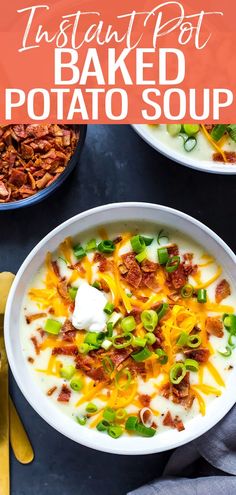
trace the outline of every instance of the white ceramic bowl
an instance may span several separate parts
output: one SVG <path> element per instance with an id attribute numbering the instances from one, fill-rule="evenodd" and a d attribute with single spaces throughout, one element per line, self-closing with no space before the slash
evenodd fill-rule
<path id="1" fill-rule="evenodd" d="M 140 221 L 147 223 L 154 223 L 176 229 L 196 239 L 201 244 L 205 246 L 207 251 L 214 255 L 232 279 L 236 278 L 236 257 L 227 245 L 213 232 L 198 221 L 183 213 L 167 207 L 144 203 L 119 203 L 99 207 L 80 214 L 68 220 L 50 233 L 34 248 L 25 261 L 17 274 L 10 292 L 7 304 L 5 320 L 5 337 L 7 353 L 10 365 L 17 384 L 28 401 L 41 417 L 57 430 L 77 442 L 95 449 L 118 454 L 146 454 L 160 452 L 177 447 L 190 441 L 199 436 L 211 428 L 226 414 L 236 401 L 235 389 L 236 373 L 236 367 L 230 374 L 226 390 L 222 395 L 210 404 L 205 417 L 198 415 L 186 424 L 186 429 L 181 432 L 170 430 L 150 438 L 132 437 L 124 436 L 115 440 L 94 430 L 78 425 L 53 405 L 37 386 L 29 370 L 21 349 L 20 340 L 19 317 L 23 297 L 27 287 L 36 271 L 43 262 L 48 251 L 54 251 L 66 236 L 73 236 L 88 229 L 115 222 Z"/>
<path id="2" fill-rule="evenodd" d="M 134 130 L 138 133 L 140 137 L 156 150 L 167 157 L 176 162 L 187 167 L 201 171 L 215 174 L 232 175 L 236 175 L 236 165 L 230 165 L 219 163 L 212 161 L 199 160 L 191 157 L 191 153 L 187 154 L 188 153 L 184 154 L 175 150 L 168 146 L 160 140 L 159 140 L 157 136 L 149 131 L 148 126 L 141 124 L 133 124 L 132 126 Z"/>

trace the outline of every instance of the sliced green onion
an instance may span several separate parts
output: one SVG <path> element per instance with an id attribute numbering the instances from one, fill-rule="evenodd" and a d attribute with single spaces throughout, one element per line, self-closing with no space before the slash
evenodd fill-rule
<path id="1" fill-rule="evenodd" d="M 102 364 L 105 372 L 110 375 L 113 371 L 114 369 L 114 365 L 110 357 L 109 356 L 105 356 L 102 360 Z"/>
<path id="2" fill-rule="evenodd" d="M 72 287 L 71 286 L 68 290 L 69 295 L 72 301 L 74 301 L 76 297 L 78 290 L 78 288 Z"/>
<path id="3" fill-rule="evenodd" d="M 130 416 L 127 420 L 125 425 L 125 429 L 128 431 L 136 431 L 136 428 L 138 424 L 138 420 L 137 416 Z"/>
<path id="4" fill-rule="evenodd" d="M 173 365 L 170 370 L 170 379 L 171 383 L 175 384 L 179 384 L 182 381 L 186 374 L 186 369 L 184 364 L 182 363 L 177 363 Z"/>
<path id="5" fill-rule="evenodd" d="M 141 314 L 141 320 L 146 331 L 147 329 L 149 332 L 153 332 L 155 329 L 157 325 L 158 321 L 158 316 L 155 310 L 144 310 Z"/>
<path id="6" fill-rule="evenodd" d="M 112 342 L 110 340 L 106 339 L 102 342 L 101 346 L 103 349 L 108 350 L 109 350 L 112 345 Z"/>
<path id="7" fill-rule="evenodd" d="M 110 323 L 107 323 L 107 330 L 106 335 L 109 339 L 110 338 L 113 336 L 113 325 L 110 321 Z"/>
<path id="8" fill-rule="evenodd" d="M 186 359 L 184 363 L 186 370 L 189 371 L 197 372 L 199 369 L 199 364 L 196 360 L 192 359 Z"/>
<path id="9" fill-rule="evenodd" d="M 205 289 L 198 289 L 197 294 L 197 299 L 198 303 L 206 303 L 207 301 L 207 290 Z"/>
<path id="10" fill-rule="evenodd" d="M 194 289 L 192 285 L 190 284 L 186 284 L 182 287 L 181 292 L 181 296 L 184 298 L 188 298 L 192 297 Z"/>
<path id="11" fill-rule="evenodd" d="M 228 339 L 228 343 L 229 345 L 232 349 L 236 348 L 236 342 L 234 341 L 235 335 L 231 334 L 230 334 Z"/>
<path id="12" fill-rule="evenodd" d="M 121 408 L 119 408 L 116 412 L 116 420 L 118 421 L 122 421 L 127 417 L 127 413 L 125 409 Z"/>
<path id="13" fill-rule="evenodd" d="M 125 317 L 121 322 L 121 326 L 122 330 L 126 333 L 129 333 L 135 330 L 136 326 L 136 322 L 133 316 L 127 316 L 129 317 Z"/>
<path id="14" fill-rule="evenodd" d="M 92 287 L 96 288 L 97 290 L 101 290 L 101 284 L 97 281 L 95 281 L 92 285 Z"/>
<path id="15" fill-rule="evenodd" d="M 191 348 L 196 348 L 200 346 L 202 341 L 201 337 L 197 334 L 191 334 L 193 335 L 189 335 L 187 343 L 187 346 Z"/>
<path id="16" fill-rule="evenodd" d="M 177 270 L 179 266 L 180 262 L 180 256 L 174 256 L 170 258 L 169 259 L 166 264 L 166 271 L 169 273 L 171 273 Z"/>
<path id="17" fill-rule="evenodd" d="M 231 138 L 235 143 L 236 141 L 236 124 L 231 124 L 229 125 L 228 125 L 227 129 Z"/>
<path id="18" fill-rule="evenodd" d="M 136 347 L 145 347 L 146 343 L 147 343 L 147 339 L 145 338 L 138 337 L 134 337 L 132 343 L 133 346 Z"/>
<path id="19" fill-rule="evenodd" d="M 121 349 L 127 347 L 131 344 L 133 339 L 133 335 L 130 333 L 125 333 L 123 334 L 114 336 L 112 339 L 113 346 L 118 349 Z"/>
<path id="20" fill-rule="evenodd" d="M 146 245 L 144 240 L 142 236 L 138 235 L 135 236 L 130 239 L 132 240 L 130 240 L 133 251 L 138 254 L 145 250 Z"/>
<path id="21" fill-rule="evenodd" d="M 145 437 L 152 437 L 156 434 L 156 430 L 155 429 L 151 427 L 147 427 L 141 423 L 138 423 L 136 427 L 135 432 L 139 435 Z"/>
<path id="22" fill-rule="evenodd" d="M 211 132 L 211 138 L 216 142 L 217 142 L 222 138 L 225 133 L 227 129 L 227 125 L 223 124 L 219 124 L 214 126 Z"/>
<path id="23" fill-rule="evenodd" d="M 85 337 L 84 342 L 95 347 L 96 348 L 100 348 L 102 343 L 104 339 L 104 333 L 100 332 L 99 333 L 93 332 L 88 332 Z"/>
<path id="24" fill-rule="evenodd" d="M 187 138 L 184 143 L 184 147 L 185 151 L 190 152 L 196 147 L 197 143 L 197 139 L 193 136 L 192 136 L 188 138 Z"/>
<path id="25" fill-rule="evenodd" d="M 162 248 L 158 248 L 158 258 L 159 264 L 164 265 L 166 264 L 169 258 L 169 256 L 168 251 L 166 247 L 160 247 Z"/>
<path id="26" fill-rule="evenodd" d="M 135 259 L 140 263 L 146 259 L 147 258 L 147 254 L 145 250 L 141 252 L 135 256 Z"/>
<path id="27" fill-rule="evenodd" d="M 166 353 L 163 349 L 159 348 L 154 350 L 155 353 L 158 357 L 158 361 L 163 365 L 167 363 L 168 361 L 168 357 Z"/>
<path id="28" fill-rule="evenodd" d="M 228 314 L 230 315 L 224 315 L 223 318 L 223 322 L 225 327 L 232 335 L 236 335 L 236 315 L 232 314 Z"/>
<path id="29" fill-rule="evenodd" d="M 179 336 L 177 341 L 177 345 L 181 347 L 185 346 L 186 344 L 187 346 L 189 336 L 188 333 L 184 332 L 182 332 Z"/>
<path id="30" fill-rule="evenodd" d="M 189 136 L 193 136 L 199 132 L 200 130 L 200 125 L 198 124 L 183 124 L 183 128 L 185 133 Z"/>
<path id="31" fill-rule="evenodd" d="M 113 327 L 115 327 L 115 325 L 119 322 L 122 317 L 122 314 L 121 313 L 113 312 L 111 316 L 110 317 L 107 322 L 107 327 L 110 324 L 112 324 Z"/>
<path id="32" fill-rule="evenodd" d="M 167 303 L 163 303 L 157 310 L 158 322 L 164 317 L 167 312 L 169 308 L 169 304 Z"/>
<path id="33" fill-rule="evenodd" d="M 123 433 L 123 429 L 119 426 L 115 425 L 117 426 L 110 426 L 108 429 L 108 435 L 112 437 L 114 439 L 115 439 L 119 438 L 122 434 Z"/>
<path id="34" fill-rule="evenodd" d="M 79 392 L 83 387 L 83 381 L 79 378 L 73 378 L 70 383 L 70 385 L 71 389 L 77 392 Z"/>
<path id="35" fill-rule="evenodd" d="M 109 407 L 108 407 L 104 410 L 103 414 L 103 418 L 109 423 L 112 423 L 115 419 L 116 415 L 115 410 Z"/>
<path id="36" fill-rule="evenodd" d="M 157 338 L 156 337 L 153 333 L 148 333 L 150 332 L 146 333 L 145 338 L 147 342 L 147 344 L 152 345 L 156 342 Z"/>
<path id="37" fill-rule="evenodd" d="M 147 237 L 143 236 L 142 237 L 142 238 L 146 246 L 147 246 L 151 245 L 154 239 L 152 238 Z"/>
<path id="38" fill-rule="evenodd" d="M 160 230 L 157 237 L 157 241 L 158 245 L 168 244 L 169 242 L 169 237 L 167 233 L 166 235 L 164 229 L 163 229 L 161 230 Z"/>
<path id="39" fill-rule="evenodd" d="M 111 315 L 113 312 L 114 308 L 114 304 L 113 304 L 109 302 L 108 301 L 104 308 L 104 312 L 109 315 Z"/>
<path id="40" fill-rule="evenodd" d="M 74 374 L 76 370 L 74 366 L 73 365 L 69 365 L 67 366 L 63 366 L 60 370 L 60 376 L 65 379 L 68 380 L 70 380 Z"/>
<path id="41" fill-rule="evenodd" d="M 100 252 L 110 254 L 114 252 L 115 248 L 115 244 L 110 240 L 105 240 L 101 242 L 100 242 L 98 246 L 98 249 Z"/>
<path id="42" fill-rule="evenodd" d="M 91 402 L 87 404 L 86 409 L 85 409 L 87 413 L 94 413 L 98 411 L 98 407 L 93 403 Z"/>
<path id="43" fill-rule="evenodd" d="M 84 343 L 80 345 L 78 351 L 79 349 L 79 353 L 82 354 L 87 354 L 91 349 L 90 345 L 86 343 Z"/>
<path id="44" fill-rule="evenodd" d="M 47 319 L 45 325 L 44 330 L 48 333 L 54 335 L 58 335 L 61 329 L 62 325 L 62 323 L 57 320 L 51 319 Z"/>
<path id="45" fill-rule="evenodd" d="M 141 350 L 137 352 L 131 354 L 132 358 L 137 362 L 141 362 L 144 361 L 149 358 L 152 354 L 152 352 L 146 347 Z"/>
<path id="46" fill-rule="evenodd" d="M 168 124 L 167 126 L 167 130 L 170 136 L 175 137 L 181 132 L 181 128 L 182 128 L 181 124 Z"/>
<path id="47" fill-rule="evenodd" d="M 76 421 L 82 426 L 84 426 L 86 424 L 87 420 L 88 419 L 84 416 L 76 416 Z"/>
<path id="48" fill-rule="evenodd" d="M 116 388 L 121 391 L 127 390 L 129 388 L 131 381 L 132 377 L 130 372 L 128 369 L 124 368 L 123 368 L 116 374 L 115 379 Z M 122 383 L 122 379 L 126 380 L 124 381 L 126 382 Z"/>
<path id="49" fill-rule="evenodd" d="M 74 246 L 73 250 L 75 255 L 78 260 L 80 260 L 86 256 L 86 252 L 82 246 L 83 245 L 79 244 L 75 246 Z"/>
<path id="50" fill-rule="evenodd" d="M 218 351 L 219 354 L 224 357 L 230 357 L 232 353 L 232 349 L 228 346 L 226 346 L 226 350 L 224 351 Z"/>
<path id="51" fill-rule="evenodd" d="M 86 248 L 86 252 L 90 252 L 96 250 L 97 246 L 97 244 L 96 239 L 92 239 L 87 243 Z"/>
<path id="52" fill-rule="evenodd" d="M 107 431 L 108 427 L 109 429 L 110 424 L 106 421 L 104 419 L 102 420 L 97 424 L 96 429 L 101 432 Z"/>

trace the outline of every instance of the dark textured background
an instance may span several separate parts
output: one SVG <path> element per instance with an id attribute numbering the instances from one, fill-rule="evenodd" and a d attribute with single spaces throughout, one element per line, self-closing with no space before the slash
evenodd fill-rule
<path id="1" fill-rule="evenodd" d="M 235 219 L 236 182 L 234 176 L 225 177 L 197 172 L 173 163 L 150 148 L 141 140 L 129 126 L 99 126 L 89 126 L 86 143 L 80 164 L 64 186 L 50 198 L 35 206 L 14 212 L 1 212 L 0 217 L 0 271 L 8 270 L 16 272 L 26 256 L 39 240 L 52 229 L 65 220 L 82 211 L 102 204 L 120 201 L 144 201 L 162 204 L 177 208 L 191 215 L 205 223 L 224 239 L 232 249 L 236 251 L 236 241 L 234 233 Z M 35 460 L 30 466 L 21 466 L 12 458 L 11 474 L 12 486 L 12 495 L 124 495 L 130 490 L 161 474 L 165 462 L 169 454 L 134 457 L 115 456 L 90 450 L 74 443 L 56 432 L 36 414 L 23 397 L 12 378 L 11 390 L 14 400 L 27 428 L 35 450 Z"/>

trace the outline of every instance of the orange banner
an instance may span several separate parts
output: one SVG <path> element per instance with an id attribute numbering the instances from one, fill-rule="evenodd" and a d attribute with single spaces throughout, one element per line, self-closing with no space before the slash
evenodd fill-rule
<path id="1" fill-rule="evenodd" d="M 116 123 L 158 123 L 178 121 L 232 122 L 235 114 L 236 58 L 235 2 L 231 0 L 224 2 L 220 0 L 182 0 L 178 1 L 132 0 L 95 0 L 40 0 L 36 3 L 31 0 L 12 0 L 5 3 L 0 20 L 0 37 L 1 45 L 0 118 L 2 123 L 51 121 L 55 122 Z"/>

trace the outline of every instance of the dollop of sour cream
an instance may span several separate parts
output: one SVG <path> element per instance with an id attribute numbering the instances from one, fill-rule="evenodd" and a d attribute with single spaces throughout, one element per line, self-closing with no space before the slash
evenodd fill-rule
<path id="1" fill-rule="evenodd" d="M 75 306 L 74 311 L 72 317 L 72 323 L 75 328 L 79 330 L 84 330 L 92 332 L 100 332 L 105 330 L 106 324 L 106 315 L 104 311 L 104 308 L 107 302 L 107 299 L 103 293 L 97 289 L 93 287 L 86 282 L 83 282 L 78 289 L 75 300 Z"/>

